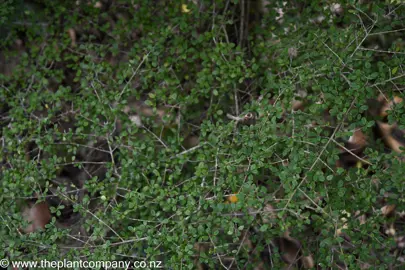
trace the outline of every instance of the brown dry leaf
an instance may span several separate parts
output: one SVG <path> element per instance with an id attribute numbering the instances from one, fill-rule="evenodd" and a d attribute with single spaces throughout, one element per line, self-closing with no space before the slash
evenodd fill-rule
<path id="1" fill-rule="evenodd" d="M 130 115 L 130 119 L 133 123 L 139 127 L 143 126 L 142 121 L 143 117 L 153 117 L 157 123 L 162 123 L 165 125 L 171 124 L 165 122 L 164 119 L 167 116 L 175 116 L 166 108 L 158 108 L 155 110 L 151 107 L 147 105 L 143 102 L 132 99 L 130 99 L 127 106 L 123 110 L 123 112 Z M 180 119 L 177 119 L 180 117 L 176 117 L 175 124 L 179 124 Z"/>
<path id="2" fill-rule="evenodd" d="M 22 214 L 25 220 L 26 220 L 31 223 L 31 224 L 27 227 L 22 230 L 26 233 L 30 233 L 34 232 L 38 230 L 44 229 L 47 224 L 51 221 L 51 215 L 48 204 L 45 202 L 40 202 L 36 204 L 35 204 L 30 207 L 26 207 L 24 210 Z"/>
<path id="3" fill-rule="evenodd" d="M 183 142 L 183 146 L 185 149 L 189 149 L 198 146 L 200 142 L 199 137 L 194 135 L 190 135 L 186 137 Z"/>
<path id="4" fill-rule="evenodd" d="M 397 96 L 394 96 L 394 97 L 391 101 L 387 102 L 384 97 L 379 97 L 379 100 L 384 102 L 380 112 L 380 116 L 382 117 L 386 117 L 388 115 L 387 111 L 392 109 L 393 108 L 395 104 L 401 103 L 403 100 L 403 99 Z"/>
<path id="5" fill-rule="evenodd" d="M 351 137 L 350 137 L 348 142 L 354 144 L 359 147 L 363 147 L 367 145 L 367 138 L 365 134 L 360 130 L 362 129 L 356 129 Z"/>
<path id="6" fill-rule="evenodd" d="M 73 28 L 69 28 L 68 31 L 69 36 L 71 40 L 71 46 L 74 47 L 76 46 L 76 33 L 74 29 Z"/>
<path id="7" fill-rule="evenodd" d="M 288 234 L 283 237 L 279 237 L 275 239 L 275 242 L 279 250 L 281 257 L 286 263 L 291 264 L 295 264 L 299 260 L 301 251 L 301 245 L 299 241 L 295 239 L 290 237 Z"/>
<path id="8" fill-rule="evenodd" d="M 395 241 L 396 241 L 398 249 L 399 248 L 405 248 L 405 236 L 397 236 L 396 238 L 395 236 Z"/>
<path id="9" fill-rule="evenodd" d="M 308 255 L 310 256 L 305 256 L 301 258 L 302 263 L 304 268 L 307 269 L 313 268 L 315 265 L 315 263 L 312 256 Z"/>
<path id="10" fill-rule="evenodd" d="M 381 208 L 381 213 L 382 211 L 383 216 L 388 216 L 392 214 L 393 214 L 394 211 L 396 207 L 396 205 L 386 205 Z"/>
<path id="11" fill-rule="evenodd" d="M 298 90 L 296 94 L 295 94 L 293 99 L 291 103 L 293 112 L 294 111 L 303 110 L 304 108 L 304 101 L 303 101 L 307 96 L 308 95 L 306 91 L 304 90 Z M 290 54 L 290 50 L 289 48 L 289 52 Z"/>
<path id="12" fill-rule="evenodd" d="M 333 3 L 330 7 L 331 12 L 336 16 L 341 16 L 343 14 L 344 10 L 341 4 L 337 3 Z"/>
<path id="13" fill-rule="evenodd" d="M 142 127 L 143 125 L 142 120 L 141 122 L 141 117 L 138 115 L 130 115 L 129 118 L 129 120 L 133 123 L 138 127 Z"/>
<path id="14" fill-rule="evenodd" d="M 401 147 L 405 147 L 405 145 L 397 139 L 402 139 L 399 137 L 403 137 L 404 135 L 402 131 L 398 129 L 396 124 L 390 125 L 386 123 L 380 122 L 382 121 L 377 121 L 377 124 L 380 130 L 384 140 L 389 147 L 394 151 L 398 153 L 400 153 L 403 151 L 399 148 Z"/>
<path id="15" fill-rule="evenodd" d="M 97 1 L 94 5 L 95 8 L 101 9 L 102 7 L 102 3 L 99 1 Z"/>
<path id="16" fill-rule="evenodd" d="M 361 212 L 358 210 L 357 212 L 356 210 L 355 216 L 357 219 L 358 220 L 359 220 L 360 225 L 364 225 L 366 223 L 367 219 L 366 215 L 364 214 L 360 215 Z"/>
<path id="17" fill-rule="evenodd" d="M 198 243 L 198 242 L 194 244 L 194 248 L 196 252 L 196 256 L 194 262 L 194 264 L 198 270 L 202 270 L 206 269 L 205 265 L 199 262 L 199 260 L 201 252 L 207 252 L 209 249 L 209 245 L 205 243 Z"/>
<path id="18" fill-rule="evenodd" d="M 301 101 L 299 100 L 295 100 L 295 98 L 292 102 L 292 109 L 293 111 L 297 111 L 303 109 L 303 106 L 305 104 Z"/>
<path id="19" fill-rule="evenodd" d="M 385 229 L 385 234 L 390 236 L 394 236 L 396 235 L 396 231 L 393 223 L 389 224 Z"/>

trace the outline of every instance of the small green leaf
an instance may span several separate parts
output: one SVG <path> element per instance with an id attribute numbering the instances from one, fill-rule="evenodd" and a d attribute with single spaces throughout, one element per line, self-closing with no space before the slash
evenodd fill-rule
<path id="1" fill-rule="evenodd" d="M 268 224 L 265 224 L 260 227 L 260 231 L 263 232 L 267 231 L 268 227 Z"/>

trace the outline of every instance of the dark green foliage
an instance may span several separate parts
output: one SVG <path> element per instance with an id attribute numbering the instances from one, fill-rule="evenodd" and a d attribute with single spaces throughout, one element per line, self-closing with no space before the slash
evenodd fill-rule
<path id="1" fill-rule="evenodd" d="M 1 61 L 11 71 L 0 74 L 1 145 L 2 149 L 0 180 L 0 256 L 14 260 L 50 260 L 84 258 L 88 260 L 161 260 L 167 269 L 194 269 L 198 260 L 211 268 L 231 265 L 236 269 L 252 269 L 261 262 L 269 268 L 280 269 L 284 264 L 270 242 L 286 232 L 301 242 L 304 255 L 311 254 L 321 269 L 336 268 L 338 264 L 356 270 L 366 263 L 373 267 L 402 266 L 393 254 L 395 240 L 381 232 L 387 221 L 379 209 L 386 204 L 396 204 L 398 212 L 405 210 L 403 196 L 405 167 L 401 159 L 403 155 L 386 151 L 381 140 L 374 140 L 373 129 L 381 118 L 370 112 L 370 101 L 383 93 L 388 97 L 401 96 L 404 85 L 404 25 L 405 7 L 384 2 L 350 1 L 342 2 L 343 14 L 335 14 L 330 8 L 333 2 L 313 1 L 285 5 L 282 21 L 276 20 L 281 3 L 270 3 L 266 12 L 259 9 L 260 1 L 185 1 L 190 12 L 182 12 L 181 1 L 101 1 L 101 8 L 94 7 L 97 1 L 66 1 L 44 0 L 27 4 L 11 1 L 0 4 Z M 27 198 L 37 198 L 50 203 L 54 218 L 44 231 L 24 235 L 18 231 L 25 226 L 20 213 Z M 371 139 L 364 155 L 370 165 L 345 169 L 336 167 L 342 144 L 360 127 Z M 130 118 L 134 100 L 143 101 L 156 115 L 142 117 L 143 126 L 136 125 Z M 404 105 L 399 103 L 388 115 L 387 121 L 405 128 Z M 292 110 L 293 99 L 302 100 L 303 110 Z M 249 112 L 254 116 L 249 123 L 231 118 L 243 118 Z M 229 204 L 226 197 L 237 193 L 238 202 Z M 341 218 L 348 218 L 343 237 L 336 232 L 346 223 Z M 363 224 L 353 216 L 367 214 L 367 221 Z M 185 146 L 190 138 L 198 138 L 197 145 Z M 196 242 L 207 247 L 197 253 Z M 75 41 L 68 29 L 74 29 Z M 404 235 L 403 227 L 396 232 Z"/>

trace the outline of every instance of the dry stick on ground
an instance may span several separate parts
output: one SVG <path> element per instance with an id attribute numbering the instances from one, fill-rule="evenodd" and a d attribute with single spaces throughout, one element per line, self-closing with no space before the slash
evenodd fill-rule
<path id="1" fill-rule="evenodd" d="M 327 147 L 334 138 L 334 137 L 338 131 L 342 127 L 347 115 L 353 106 L 356 100 L 356 98 L 354 98 L 349 108 L 346 112 L 340 124 L 336 127 L 328 141 L 324 146 L 314 162 L 311 166 L 307 172 L 308 173 L 312 171 L 315 167 L 318 162 L 318 161 L 323 154 Z M 304 178 L 303 178 L 290 196 L 285 206 L 284 207 L 284 211 L 288 207 L 292 199 L 296 193 L 300 188 L 302 184 L 306 181 L 307 177 L 307 173 Z"/>

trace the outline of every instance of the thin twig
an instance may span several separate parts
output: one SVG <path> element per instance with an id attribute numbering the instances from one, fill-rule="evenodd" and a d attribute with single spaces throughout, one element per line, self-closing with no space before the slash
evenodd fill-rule
<path id="1" fill-rule="evenodd" d="M 347 148 L 343 145 L 338 142 L 334 139 L 332 139 L 334 143 L 338 145 L 338 146 L 342 148 L 349 153 L 364 163 L 368 164 L 369 165 L 373 165 L 372 163 L 360 157 Z"/>
<path id="2" fill-rule="evenodd" d="M 245 14 L 245 1 L 243 0 L 240 1 L 241 9 L 240 29 L 239 46 L 242 47 L 243 43 L 244 34 L 244 30 Z"/>
<path id="3" fill-rule="evenodd" d="M 173 159 L 179 156 L 186 154 L 195 150 L 201 147 L 206 144 L 205 142 L 203 143 L 198 145 L 190 148 L 184 151 L 179 153 L 172 157 L 170 158 Z"/>
<path id="4" fill-rule="evenodd" d="M 108 228 L 123 242 L 129 241 L 130 240 L 125 240 L 110 226 L 94 214 L 90 211 L 86 209 L 86 212 L 93 216 L 95 218 L 104 225 Z"/>
<path id="5" fill-rule="evenodd" d="M 297 186 L 292 193 L 288 199 L 286 204 L 283 209 L 287 209 L 291 201 L 296 193 L 300 188 L 302 184 L 306 181 L 309 172 L 310 172 L 314 169 L 320 158 L 323 154 L 327 147 L 333 139 L 336 134 L 340 129 L 343 125 L 344 120 L 345 122 L 346 117 L 350 110 L 353 106 L 356 99 L 357 98 L 354 98 L 349 108 L 346 112 L 341 122 L 334 130 L 332 134 L 327 142 L 324 146 L 319 154 L 316 159 L 311 166 L 304 177 Z"/>
<path id="6" fill-rule="evenodd" d="M 142 127 L 154 136 L 164 147 L 168 149 L 168 146 L 163 142 L 161 138 L 160 138 L 154 133 L 147 128 L 148 127 L 143 126 Z"/>
<path id="7" fill-rule="evenodd" d="M 119 98 L 121 98 L 121 97 L 126 89 L 127 89 L 128 86 L 137 73 L 139 69 L 142 65 L 144 62 L 148 57 L 151 52 L 150 50 L 146 55 L 143 56 L 142 60 L 126 84 L 123 88 L 120 94 L 119 93 Z"/>
<path id="8" fill-rule="evenodd" d="M 401 29 L 386 31 L 378 32 L 374 33 L 370 33 L 369 36 L 376 35 L 381 35 L 391 33 L 403 31 L 405 31 L 405 28 L 401 28 Z"/>
<path id="9" fill-rule="evenodd" d="M 386 80 L 381 82 L 376 83 L 370 86 L 373 87 L 384 84 L 388 82 L 390 82 L 400 78 L 405 77 L 405 73 L 404 73 L 400 75 Z"/>
<path id="10" fill-rule="evenodd" d="M 378 21 L 374 21 L 372 25 L 368 31 L 366 29 L 365 32 L 366 32 L 365 35 L 361 41 L 357 46 L 356 48 L 350 56 L 350 58 L 353 57 L 353 56 L 361 46 L 363 43 L 367 38 L 377 22 Z M 361 18 L 360 19 L 361 21 Z"/>

